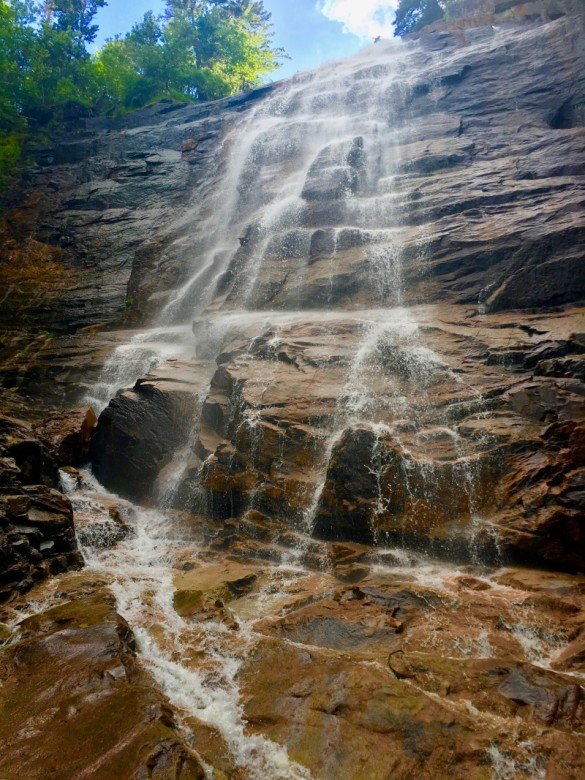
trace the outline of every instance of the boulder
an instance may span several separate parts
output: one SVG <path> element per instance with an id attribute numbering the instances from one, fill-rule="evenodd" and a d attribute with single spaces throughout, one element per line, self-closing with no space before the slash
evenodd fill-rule
<path id="1" fill-rule="evenodd" d="M 150 498 L 155 491 L 157 476 L 162 469 L 169 464 L 178 448 L 189 440 L 198 404 L 199 384 L 204 378 L 200 363 L 189 365 L 180 361 L 173 361 L 154 373 L 138 381 L 133 390 L 120 391 L 100 416 L 90 449 L 94 473 L 105 487 L 133 500 Z"/>

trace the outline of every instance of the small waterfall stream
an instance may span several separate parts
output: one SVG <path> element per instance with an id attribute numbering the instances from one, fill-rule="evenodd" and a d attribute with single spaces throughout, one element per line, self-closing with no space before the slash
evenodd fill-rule
<path id="1" fill-rule="evenodd" d="M 93 519 L 88 528 L 94 532 L 88 537 L 81 534 L 82 548 L 89 571 L 106 578 L 116 598 L 119 610 L 133 628 L 142 659 L 162 690 L 184 718 L 195 717 L 219 732 L 229 747 L 236 766 L 250 769 L 250 779 L 269 777 L 279 780 L 302 780 L 310 777 L 306 771 L 289 760 L 284 749 L 261 737 L 247 735 L 240 705 L 237 673 L 252 637 L 253 621 L 239 621 L 237 648 L 233 644 L 233 632 L 221 621 L 197 623 L 183 619 L 174 608 L 174 576 L 184 562 L 194 565 L 204 554 L 196 536 L 170 515 L 159 509 L 143 509 L 109 493 L 88 473 L 79 487 L 65 475 L 77 515 L 86 517 L 89 508 L 112 502 L 121 507 L 126 516 L 127 537 L 113 546 L 108 545 L 111 520 L 106 511 L 101 523 Z M 200 669 L 194 663 L 194 655 L 205 654 L 206 664 Z M 184 730 L 188 737 L 189 729 L 185 721 Z"/>

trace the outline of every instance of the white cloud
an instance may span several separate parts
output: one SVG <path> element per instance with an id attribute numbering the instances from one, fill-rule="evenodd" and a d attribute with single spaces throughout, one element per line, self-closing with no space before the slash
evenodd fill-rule
<path id="1" fill-rule="evenodd" d="M 324 16 L 331 20 L 341 22 L 344 26 L 344 30 L 363 38 L 373 38 L 377 36 L 392 37 L 393 30 L 392 25 L 394 18 L 397 1 L 393 2 L 381 0 L 317 0 L 316 7 Z"/>

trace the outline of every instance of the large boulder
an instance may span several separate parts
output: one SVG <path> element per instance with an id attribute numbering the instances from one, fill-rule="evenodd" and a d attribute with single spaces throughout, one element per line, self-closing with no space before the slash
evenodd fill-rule
<path id="1" fill-rule="evenodd" d="M 125 497 L 141 500 L 151 497 L 156 491 L 156 479 L 163 468 L 169 464 L 179 447 L 187 443 L 195 423 L 198 406 L 199 384 L 202 380 L 202 364 L 187 364 L 181 361 L 173 361 L 152 374 L 138 381 L 133 390 L 120 391 L 101 414 L 91 445 L 91 458 L 95 475 L 107 488 Z"/>

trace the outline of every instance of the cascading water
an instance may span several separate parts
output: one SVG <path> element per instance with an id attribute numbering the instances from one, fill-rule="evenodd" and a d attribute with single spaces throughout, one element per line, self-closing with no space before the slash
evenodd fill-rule
<path id="1" fill-rule="evenodd" d="M 239 674 L 260 635 L 262 619 L 279 615 L 280 604 L 303 602 L 302 581 L 313 576 L 304 567 L 314 529 L 321 527 L 331 462 L 345 440 L 366 433 L 366 460 L 361 464 L 371 490 L 365 503 L 366 531 L 360 536 L 376 543 L 405 542 L 400 548 L 381 548 L 369 558 L 373 574 L 435 588 L 449 601 L 467 571 L 430 562 L 421 552 L 409 553 L 420 505 L 436 502 L 437 472 L 447 474 L 460 516 L 472 526 L 467 557 L 473 559 L 476 525 L 480 525 L 474 461 L 482 443 L 472 445 L 459 433 L 457 403 L 431 414 L 431 396 L 441 384 L 461 388 L 458 376 L 433 347 L 429 311 L 423 319 L 405 296 L 405 259 L 402 245 L 404 177 L 399 141 L 408 131 L 408 97 L 417 77 L 420 50 L 398 43 L 379 43 L 353 59 L 298 76 L 277 87 L 245 115 L 226 123 L 211 198 L 192 212 L 192 262 L 179 288 L 168 292 L 154 327 L 115 351 L 89 401 L 102 409 L 113 395 L 170 358 L 190 360 L 197 353 L 203 377 L 190 419 L 184 419 L 185 443 L 160 474 L 153 495 L 160 508 L 143 509 L 123 502 L 123 528 L 98 508 L 121 502 L 90 479 L 84 486 L 69 485 L 77 512 L 91 518 L 79 535 L 90 570 L 108 578 L 120 611 L 133 628 L 143 661 L 179 713 L 188 740 L 191 717 L 219 732 L 235 765 L 246 778 L 307 778 L 311 775 L 278 744 L 249 729 L 240 699 Z M 223 516 L 267 513 L 277 502 L 296 534 L 289 534 L 294 553 L 269 545 L 256 592 L 235 617 L 196 622 L 175 611 L 176 578 L 185 566 L 208 565 L 206 541 L 174 507 L 193 510 L 193 493 L 205 494 L 205 470 L 225 459 L 229 499 Z M 316 414 L 292 422 L 281 415 L 288 374 L 281 378 L 280 369 L 296 365 L 300 347 L 306 348 L 299 372 L 328 367 L 338 386 Z M 200 438 L 211 414 L 207 405 L 217 369 L 215 357 L 234 354 L 248 381 L 232 388 L 229 411 L 216 451 L 207 451 Z M 268 465 L 262 451 L 269 433 L 278 441 L 294 427 L 309 478 L 299 479 L 283 447 Z M 547 640 L 532 635 L 530 627 L 519 623 L 518 638 L 530 660 L 548 661 L 563 643 L 558 627 Z M 490 639 L 479 624 L 470 643 L 449 635 L 451 657 L 487 659 L 492 653 Z M 250 464 L 236 511 L 231 480 L 241 441 L 247 446 Z M 495 777 L 509 777 L 513 764 L 494 743 L 490 757 Z M 481 574 L 480 585 L 513 602 L 518 593 Z M 480 416 L 486 404 L 474 388 L 466 388 L 465 400 Z M 417 257 L 408 259 L 410 272 L 425 275 L 423 239 Z M 281 483 L 292 484 L 297 504 L 286 507 L 278 492 Z M 388 522 L 400 503 L 404 517 L 398 530 Z M 265 361 L 260 377 L 249 369 L 258 356 Z M 323 599 L 332 581 L 319 582 Z M 399 471 L 405 496 L 394 485 Z M 259 529 L 273 542 L 267 522 Z M 263 490 L 266 473 L 271 477 L 270 491 Z M 526 746 L 525 766 L 533 760 Z"/>

